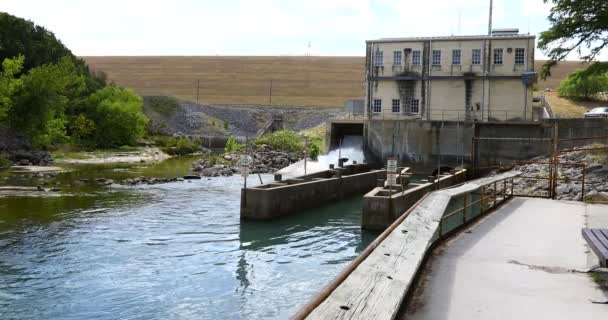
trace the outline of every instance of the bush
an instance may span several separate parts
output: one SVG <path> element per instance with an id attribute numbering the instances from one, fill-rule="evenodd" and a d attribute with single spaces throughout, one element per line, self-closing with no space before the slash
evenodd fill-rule
<path id="1" fill-rule="evenodd" d="M 91 118 L 94 122 L 96 127 L 94 139 L 98 146 L 105 147 L 109 147 L 127 145 L 135 145 L 137 140 L 144 135 L 148 119 L 143 113 L 142 108 L 143 103 L 142 98 L 129 89 L 122 89 L 117 87 L 109 86 L 97 91 L 87 99 L 87 104 Z"/>
<path id="2" fill-rule="evenodd" d="M 320 150 L 318 144 L 314 143 L 314 140 L 309 149 L 309 156 L 314 160 L 316 160 L 317 159 L 319 154 L 320 154 Z"/>
<path id="3" fill-rule="evenodd" d="M 12 163 L 9 159 L 8 155 L 4 154 L 5 153 L 0 153 L 0 168 L 7 168 L 11 166 L 12 164 Z"/>
<path id="4" fill-rule="evenodd" d="M 195 139 L 191 140 L 186 137 L 177 138 L 164 136 L 154 137 L 155 144 L 160 147 L 162 151 L 168 154 L 173 155 L 185 155 L 195 153 L 201 151 L 201 143 L 200 139 Z"/>
<path id="5" fill-rule="evenodd" d="M 243 146 L 244 145 L 239 144 L 235 137 L 234 136 L 230 136 L 227 141 L 224 149 L 224 153 L 230 153 L 242 150 Z"/>
<path id="6" fill-rule="evenodd" d="M 176 111 L 179 107 L 179 102 L 176 98 L 168 96 L 153 96 L 144 98 L 144 104 L 152 110 L 162 115 L 167 116 L 172 116 Z"/>
<path id="7" fill-rule="evenodd" d="M 268 145 L 274 149 L 276 149 L 293 152 L 302 152 L 306 147 L 306 143 L 304 138 L 296 133 L 292 131 L 286 130 L 280 130 L 272 133 L 263 135 L 255 140 L 255 145 L 260 145 L 264 144 Z"/>
<path id="8" fill-rule="evenodd" d="M 559 95 L 563 97 L 587 99 L 591 99 L 597 97 L 599 94 L 608 90 L 608 73 L 587 75 L 585 74 L 583 69 L 579 69 L 570 74 L 566 79 L 561 82 L 558 91 Z"/>

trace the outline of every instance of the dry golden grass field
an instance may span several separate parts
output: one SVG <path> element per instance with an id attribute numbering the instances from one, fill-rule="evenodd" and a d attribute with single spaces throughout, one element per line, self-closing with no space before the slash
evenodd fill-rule
<path id="1" fill-rule="evenodd" d="M 150 56 L 114 57 L 107 57 L 83 57 L 93 70 L 103 70 L 111 80 L 122 86 L 134 88 L 140 95 L 172 95 L 184 100 L 197 101 L 197 81 L 199 85 L 198 95 L 200 103 L 235 104 L 269 104 L 270 84 L 272 79 L 272 105 L 330 106 L 343 106 L 345 100 L 364 97 L 364 57 L 281 57 L 271 56 L 263 57 L 241 56 L 172 56 L 154 57 Z M 557 89 L 559 82 L 575 69 L 583 66 L 578 62 L 562 62 L 553 71 L 553 76 L 545 81 L 540 80 L 537 87 L 541 90 L 548 88 Z M 537 61 L 535 65 L 537 69 L 542 65 L 542 61 Z"/>
<path id="2" fill-rule="evenodd" d="M 364 97 L 364 57 L 275 57 L 227 56 L 203 56 L 189 57 L 165 56 L 163 57 L 83 57 L 93 70 L 102 70 L 107 74 L 109 79 L 122 86 L 130 87 L 142 95 L 172 95 L 184 100 L 197 101 L 197 81 L 199 85 L 199 99 L 200 103 L 235 104 L 268 104 L 272 79 L 272 105 L 330 106 L 343 106 L 345 100 Z"/>

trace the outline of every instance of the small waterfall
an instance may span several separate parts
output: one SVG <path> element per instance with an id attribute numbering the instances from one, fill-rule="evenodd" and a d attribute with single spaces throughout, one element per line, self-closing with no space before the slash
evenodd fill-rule
<path id="1" fill-rule="evenodd" d="M 359 135 L 346 135 L 343 139 L 341 147 L 336 146 L 331 149 L 327 154 L 319 155 L 317 160 L 310 160 L 306 161 L 306 174 L 309 174 L 329 169 L 329 165 L 332 164 L 338 165 L 338 157 L 348 158 L 348 162 L 344 164 L 352 164 L 354 160 L 362 164 L 365 160 L 365 156 L 363 150 L 363 137 Z M 285 178 L 289 178 L 305 175 L 304 163 L 304 159 L 292 164 L 278 171 Z"/>

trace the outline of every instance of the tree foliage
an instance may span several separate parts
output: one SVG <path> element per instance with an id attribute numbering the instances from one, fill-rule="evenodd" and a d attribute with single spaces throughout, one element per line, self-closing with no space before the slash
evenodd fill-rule
<path id="1" fill-rule="evenodd" d="M 28 135 L 37 146 L 45 146 L 66 141 L 65 130 L 65 111 L 67 104 L 79 98 L 84 88 L 84 78 L 78 75 L 75 67 L 70 58 L 65 57 L 57 64 L 50 64 L 32 69 L 25 75 L 21 77 L 22 83 L 20 90 L 15 96 L 13 107 L 9 115 L 11 126 Z"/>
<path id="2" fill-rule="evenodd" d="M 21 18 L 16 17 L 4 12 L 0 12 L 0 61 L 21 55 L 27 57 L 23 65 L 23 72 L 27 72 L 34 68 L 50 64 L 56 64 L 66 57 L 71 60 L 78 74 L 84 77 L 86 93 L 89 94 L 97 90 L 106 85 L 106 78 L 104 73 L 92 73 L 84 61 L 73 55 L 54 34 L 43 27 L 36 25 L 32 22 Z"/>
<path id="3" fill-rule="evenodd" d="M 600 93 L 608 90 L 608 73 L 587 75 L 583 69 L 579 69 L 572 73 L 564 80 L 560 84 L 558 92 L 560 96 L 574 98 L 590 99 L 595 97 Z"/>
<path id="4" fill-rule="evenodd" d="M 106 85 L 106 76 L 102 73 L 93 74 L 82 60 L 76 57 L 48 30 L 29 21 L 0 12 L 0 59 L 2 66 L 0 73 L 0 121 L 7 121 L 10 126 L 30 138 L 34 145 L 41 148 L 51 148 L 59 144 L 70 142 L 84 145 L 88 147 L 104 147 L 132 145 L 143 135 L 148 121 L 142 110 L 142 98 L 130 90 Z"/>
<path id="5" fill-rule="evenodd" d="M 551 75 L 551 69 L 559 61 L 563 60 L 572 52 L 577 52 L 580 59 L 587 61 L 593 61 L 608 44 L 608 1 L 604 0 L 544 0 L 545 4 L 550 1 L 553 5 L 548 19 L 551 25 L 550 29 L 541 33 L 539 41 L 539 48 L 546 52 L 550 59 L 544 64 L 541 71 L 541 76 L 544 80 Z M 601 74 L 608 71 L 608 62 L 595 62 L 583 73 L 588 74 Z"/>
<path id="6" fill-rule="evenodd" d="M 90 96 L 87 101 L 87 109 L 95 125 L 94 139 L 98 146 L 107 147 L 127 145 L 133 145 L 140 138 L 144 135 L 148 119 L 142 112 L 143 99 L 129 89 L 124 89 L 113 86 L 109 86 L 99 90 Z"/>
<path id="7" fill-rule="evenodd" d="M 20 78 L 16 78 L 16 75 L 20 73 L 24 62 L 24 55 L 20 55 L 15 58 L 9 59 L 5 59 L 2 63 L 2 70 L 0 70 L 0 121 L 4 121 L 13 104 L 13 98 L 15 94 L 20 88 L 22 84 L 22 80 Z"/>

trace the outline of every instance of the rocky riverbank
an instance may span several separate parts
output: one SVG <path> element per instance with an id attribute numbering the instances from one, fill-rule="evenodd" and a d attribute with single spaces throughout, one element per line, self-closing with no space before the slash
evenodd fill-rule
<path id="1" fill-rule="evenodd" d="M 22 136 L 18 134 L 13 130 L 4 125 L 0 124 L 0 155 L 6 156 L 13 164 L 23 166 L 35 165 L 38 166 L 45 166 L 53 163 L 53 159 L 49 153 L 45 151 L 35 150 L 29 142 Z"/>
<path id="2" fill-rule="evenodd" d="M 569 164 L 582 163 L 586 164 L 585 177 L 585 190 L 584 201 L 608 201 L 608 151 L 574 151 L 559 155 L 559 162 L 562 164 Z M 582 168 L 578 167 L 573 167 L 561 166 L 559 169 L 559 177 L 566 179 L 559 182 L 556 188 L 556 199 L 561 200 L 567 200 L 580 201 L 582 198 L 582 182 L 573 180 L 580 180 L 583 176 Z M 516 194 L 535 195 L 540 195 L 547 194 L 548 186 L 548 180 L 520 179 L 514 180 L 514 191 Z M 549 166 L 544 164 L 528 164 L 514 167 L 513 170 L 517 170 L 522 172 L 522 177 L 548 177 L 549 173 Z M 532 161 L 546 162 L 550 160 L 545 157 L 532 158 Z"/>
<path id="3" fill-rule="evenodd" d="M 273 173 L 300 160 L 302 158 L 294 153 L 278 150 L 274 150 L 266 145 L 261 145 L 248 154 L 253 158 L 248 172 L 254 174 L 259 173 Z M 238 161 L 244 154 L 239 152 L 225 154 L 220 157 L 200 159 L 192 164 L 192 170 L 202 176 L 211 177 L 226 176 L 230 176 L 239 172 Z"/>

